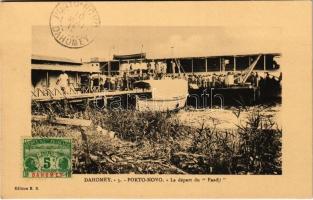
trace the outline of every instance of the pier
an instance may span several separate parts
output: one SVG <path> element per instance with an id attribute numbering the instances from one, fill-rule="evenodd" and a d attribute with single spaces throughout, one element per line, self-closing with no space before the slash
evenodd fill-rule
<path id="1" fill-rule="evenodd" d="M 151 93 L 151 91 L 149 90 L 130 90 L 128 91 L 107 91 L 99 92 L 85 93 L 81 93 L 61 95 L 61 93 L 58 95 L 49 95 L 36 97 L 32 97 L 32 100 L 38 102 L 43 102 L 58 101 L 66 99 L 70 102 L 80 102 L 87 99 L 90 100 L 104 99 L 103 98 L 111 99 L 115 97 L 123 96 L 140 95 L 145 95 Z"/>

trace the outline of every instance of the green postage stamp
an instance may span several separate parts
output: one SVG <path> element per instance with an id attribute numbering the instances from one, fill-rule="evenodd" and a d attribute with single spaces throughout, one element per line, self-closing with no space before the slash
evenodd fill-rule
<path id="1" fill-rule="evenodd" d="M 72 146 L 71 139 L 65 138 L 28 138 L 23 140 L 23 167 L 24 165 L 23 177 L 38 178 L 62 178 L 71 177 L 71 173 L 72 171 L 71 166 L 72 150 Z"/>

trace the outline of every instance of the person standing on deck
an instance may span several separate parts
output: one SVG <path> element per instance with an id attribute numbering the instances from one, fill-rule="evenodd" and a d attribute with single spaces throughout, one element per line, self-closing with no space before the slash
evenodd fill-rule
<path id="1" fill-rule="evenodd" d="M 123 90 L 128 90 L 129 88 L 129 82 L 128 77 L 126 72 L 124 72 L 123 77 Z"/>
<path id="2" fill-rule="evenodd" d="M 209 77 L 205 76 L 203 78 L 203 87 L 206 88 L 208 87 L 208 78 Z"/>
<path id="3" fill-rule="evenodd" d="M 212 77 L 212 83 L 211 87 L 215 88 L 216 86 L 216 74 L 214 73 Z"/>
<path id="4" fill-rule="evenodd" d="M 115 78 L 113 75 L 110 79 L 110 87 L 111 85 L 110 90 L 113 90 L 114 91 L 116 86 L 115 83 Z"/>
<path id="5" fill-rule="evenodd" d="M 212 86 L 212 76 L 213 75 L 209 74 L 207 80 L 208 78 L 207 83 L 208 81 L 208 87 L 211 88 Z"/>
<path id="6" fill-rule="evenodd" d="M 230 87 L 233 85 L 234 85 L 234 74 L 232 72 L 228 72 L 227 79 L 227 86 Z"/>
<path id="7" fill-rule="evenodd" d="M 104 91 L 105 85 L 106 76 L 104 75 L 100 75 L 99 77 L 99 81 L 100 91 Z"/>
<path id="8" fill-rule="evenodd" d="M 90 92 L 93 92 L 93 80 L 92 73 L 90 73 L 88 77 L 89 81 Z"/>
<path id="9" fill-rule="evenodd" d="M 62 74 L 60 74 L 57 80 L 56 84 L 59 85 L 59 86 L 65 96 L 66 92 L 67 93 L 69 86 L 69 78 L 67 74 L 66 75 L 65 71 L 62 71 Z"/>
<path id="10" fill-rule="evenodd" d="M 255 86 L 255 76 L 254 72 L 251 72 L 251 75 L 248 77 L 247 82 L 251 83 L 252 86 Z"/>
<path id="11" fill-rule="evenodd" d="M 173 60 L 171 61 L 172 67 L 172 73 L 175 74 L 177 72 L 175 70 L 176 66 L 174 61 Z"/>
<path id="12" fill-rule="evenodd" d="M 167 70 L 167 66 L 166 63 L 162 62 L 161 65 L 161 73 L 163 77 L 165 75 Z"/>
<path id="13" fill-rule="evenodd" d="M 160 62 L 158 61 L 155 66 L 155 72 L 157 75 L 158 77 L 160 73 Z"/>
<path id="14" fill-rule="evenodd" d="M 258 87 L 259 87 L 260 76 L 259 78 L 258 72 L 256 72 L 255 77 L 255 86 Z"/>

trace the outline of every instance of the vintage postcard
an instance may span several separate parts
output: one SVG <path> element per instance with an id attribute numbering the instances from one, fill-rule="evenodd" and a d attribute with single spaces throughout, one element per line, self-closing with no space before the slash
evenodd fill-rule
<path id="1" fill-rule="evenodd" d="M 311 1 L 284 1 L 274 2 L 232 1 L 226 2 L 212 1 L 208 2 L 62 2 L 0 3 L 1 135 L 1 197 L 6 198 L 119 198 L 203 198 L 286 197 L 303 198 L 312 197 L 312 18 Z"/>

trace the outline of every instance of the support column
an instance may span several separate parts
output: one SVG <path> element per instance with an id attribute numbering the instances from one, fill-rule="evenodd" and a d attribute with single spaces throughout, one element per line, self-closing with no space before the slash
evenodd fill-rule
<path id="1" fill-rule="evenodd" d="M 236 71 L 236 56 L 234 56 L 234 61 L 233 59 L 234 63 L 234 71 Z"/>
<path id="2" fill-rule="evenodd" d="M 207 58 L 205 58 L 205 72 L 208 72 L 207 66 L 208 68 L 207 63 Z"/>
<path id="3" fill-rule="evenodd" d="M 222 70 L 222 58 L 221 57 L 219 58 L 220 62 L 220 73 Z"/>
<path id="4" fill-rule="evenodd" d="M 46 86 L 48 89 L 49 85 L 49 74 L 47 70 L 46 75 Z"/>
<path id="5" fill-rule="evenodd" d="M 264 53 L 263 59 L 264 57 L 263 65 L 264 63 L 263 67 L 263 70 L 266 71 L 266 56 Z"/>
<path id="6" fill-rule="evenodd" d="M 110 77 L 111 73 L 111 63 L 112 62 L 108 61 L 108 74 Z"/>

